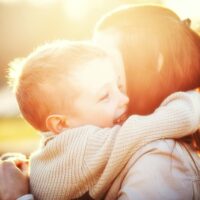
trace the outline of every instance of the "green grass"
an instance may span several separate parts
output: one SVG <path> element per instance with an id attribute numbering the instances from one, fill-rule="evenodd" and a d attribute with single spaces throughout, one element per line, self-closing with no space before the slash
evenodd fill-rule
<path id="1" fill-rule="evenodd" d="M 24 120 L 18 117 L 19 118 L 0 118 L 0 154 L 2 153 L 14 151 L 21 152 L 27 154 L 29 154 L 37 148 L 39 141 L 39 135 L 36 130 L 35 130 Z"/>

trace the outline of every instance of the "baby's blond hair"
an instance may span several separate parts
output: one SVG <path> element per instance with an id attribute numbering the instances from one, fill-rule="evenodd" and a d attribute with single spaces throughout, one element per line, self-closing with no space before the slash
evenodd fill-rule
<path id="1" fill-rule="evenodd" d="M 69 91 L 66 93 L 62 93 L 62 97 L 59 92 L 59 95 L 57 92 L 60 86 L 62 86 L 62 80 L 69 79 L 69 72 L 75 67 L 80 67 L 90 61 L 96 59 L 102 59 L 107 58 L 107 54 L 101 49 L 93 45 L 88 42 L 72 42 L 63 40 L 59 40 L 41 46 L 31 53 L 28 57 L 24 59 L 20 62 L 12 62 L 10 65 L 10 71 L 9 76 L 11 84 L 14 89 L 19 107 L 24 118 L 34 127 L 39 130 L 43 131 L 47 130 L 45 123 L 47 117 L 51 114 L 61 114 L 64 112 L 62 106 L 66 101 L 68 102 L 72 101 L 72 96 L 73 91 L 70 91 L 68 87 L 66 86 Z M 55 101 L 59 101 L 59 107 L 54 105 Z"/>

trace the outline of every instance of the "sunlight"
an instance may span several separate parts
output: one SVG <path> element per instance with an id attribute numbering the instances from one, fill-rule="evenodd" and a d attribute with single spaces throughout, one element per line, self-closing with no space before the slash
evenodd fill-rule
<path id="1" fill-rule="evenodd" d="M 198 0 L 168 0 L 164 0 L 164 4 L 168 7 L 172 9 L 182 18 L 188 18 L 199 19 L 200 17 L 200 1 Z"/>
<path id="2" fill-rule="evenodd" d="M 22 2 L 24 0 L 0 0 L 0 3 L 9 3 L 7 4 L 11 3 L 9 4 L 14 3 L 19 3 L 21 1 Z"/>
<path id="3" fill-rule="evenodd" d="M 33 5 L 42 5 L 49 4 L 57 1 L 55 0 L 41 0 L 43 1 L 39 0 L 0 0 L 0 4 L 1 2 L 4 3 L 20 3 L 21 2 L 26 3 L 27 2 L 32 4 Z"/>
<path id="4" fill-rule="evenodd" d="M 47 4 L 52 4 L 56 2 L 56 0 L 41 0 L 43 1 L 39 0 L 28 0 L 28 2 L 35 6 L 43 6 Z"/>
<path id="5" fill-rule="evenodd" d="M 83 20 L 83 19 L 87 17 L 89 12 L 90 6 L 91 3 L 92 5 L 92 1 L 88 0 L 66 0 L 68 1 L 64 2 L 64 6 L 65 12 L 67 16 L 68 17 L 75 21 Z"/>

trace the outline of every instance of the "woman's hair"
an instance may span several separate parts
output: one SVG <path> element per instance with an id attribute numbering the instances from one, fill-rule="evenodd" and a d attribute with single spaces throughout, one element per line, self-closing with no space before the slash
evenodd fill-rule
<path id="1" fill-rule="evenodd" d="M 147 114 L 153 112 L 168 95 L 176 91 L 184 91 L 194 89 L 200 86 L 200 39 L 199 35 L 189 28 L 190 20 L 185 20 L 181 21 L 179 17 L 172 11 L 164 7 L 153 5 L 144 5 L 140 6 L 130 6 L 121 8 L 113 11 L 106 15 L 98 22 L 94 33 L 117 35 L 116 47 L 120 50 L 124 62 L 127 80 L 127 87 L 130 100 L 130 113 Z M 200 149 L 200 141 L 197 136 L 195 145 Z"/>

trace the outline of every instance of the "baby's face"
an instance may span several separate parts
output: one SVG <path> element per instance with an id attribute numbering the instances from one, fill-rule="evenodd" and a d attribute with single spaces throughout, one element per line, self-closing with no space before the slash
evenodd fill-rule
<path id="1" fill-rule="evenodd" d="M 119 123 L 124 117 L 127 111 L 128 97 L 126 96 L 126 92 L 124 80 L 118 72 L 119 72 L 112 61 L 108 59 L 96 59 L 81 66 L 74 70 L 72 75 L 75 89 L 76 88 L 77 95 L 72 104 L 68 118 L 68 123 L 69 127 L 76 127 L 89 124 L 94 125 L 101 127 L 112 127 L 115 123 Z"/>

